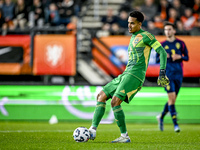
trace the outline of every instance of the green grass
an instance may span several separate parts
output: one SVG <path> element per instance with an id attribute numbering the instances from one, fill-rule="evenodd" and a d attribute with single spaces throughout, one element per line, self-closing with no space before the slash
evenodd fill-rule
<path id="1" fill-rule="evenodd" d="M 166 124 L 164 133 L 157 130 L 157 124 L 136 124 L 128 123 L 127 127 L 132 143 L 108 143 L 112 140 L 119 137 L 120 133 L 118 128 L 116 124 L 100 124 L 97 133 L 97 138 L 93 141 L 89 141 L 85 143 L 78 143 L 74 141 L 72 136 L 74 129 L 80 126 L 85 126 L 89 129 L 90 123 L 84 122 L 78 122 L 72 123 L 64 122 L 60 122 L 57 124 L 51 125 L 45 122 L 0 122 L 0 150 L 7 150 L 17 149 L 22 150 L 26 149 L 57 150 L 127 150 L 125 149 L 134 150 L 200 150 L 200 128 L 199 124 L 180 124 L 181 132 L 176 134 L 173 130 L 173 124 Z"/>

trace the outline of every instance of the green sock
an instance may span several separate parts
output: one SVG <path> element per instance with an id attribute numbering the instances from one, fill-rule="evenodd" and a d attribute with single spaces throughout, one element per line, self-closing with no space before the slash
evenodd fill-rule
<path id="1" fill-rule="evenodd" d="M 103 116 L 105 111 L 106 103 L 104 102 L 97 102 L 97 103 L 93 117 L 92 124 L 93 127 L 98 127 L 99 124 Z"/>
<path id="2" fill-rule="evenodd" d="M 114 113 L 115 119 L 119 128 L 120 128 L 120 132 L 122 133 L 126 133 L 127 131 L 125 121 L 125 117 L 122 107 L 121 109 L 121 105 L 117 106 L 116 106 L 112 108 Z"/>

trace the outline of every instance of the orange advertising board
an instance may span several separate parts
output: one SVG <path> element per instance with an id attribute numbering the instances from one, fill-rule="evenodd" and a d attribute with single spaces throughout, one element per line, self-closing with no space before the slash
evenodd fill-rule
<path id="1" fill-rule="evenodd" d="M 184 60 L 183 62 L 183 69 L 184 77 L 200 77 L 200 53 L 199 48 L 200 40 L 200 36 L 178 36 L 176 37 L 184 41 L 187 47 L 189 56 L 189 61 L 185 62 Z M 108 37 L 101 37 L 100 40 L 106 44 L 110 48 L 117 45 L 121 45 L 128 46 L 131 36 L 110 36 Z M 159 74 L 159 65 L 149 65 L 147 71 L 146 76 L 149 77 L 157 77 Z M 160 42 L 164 41 L 165 40 L 165 36 L 156 36 L 156 39 Z"/>
<path id="2" fill-rule="evenodd" d="M 34 52 L 33 69 L 33 73 L 36 75 L 61 75 L 74 76 L 76 73 L 76 40 L 74 35 L 36 35 L 34 39 Z"/>

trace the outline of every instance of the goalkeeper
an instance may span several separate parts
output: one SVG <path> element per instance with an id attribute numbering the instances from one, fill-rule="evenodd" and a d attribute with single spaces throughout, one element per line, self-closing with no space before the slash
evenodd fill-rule
<path id="1" fill-rule="evenodd" d="M 129 43 L 128 52 L 129 58 L 128 63 L 124 72 L 120 75 L 104 86 L 102 91 L 97 95 L 97 103 L 93 117 L 92 124 L 89 129 L 90 135 L 90 139 L 94 140 L 96 136 L 96 131 L 99 124 L 104 114 L 106 105 L 106 101 L 111 98 L 111 106 L 114 113 L 114 116 L 121 133 L 120 137 L 112 141 L 112 143 L 126 143 L 131 141 L 127 131 L 125 120 L 125 116 L 121 104 L 123 102 L 130 103 L 136 93 L 140 90 L 145 79 L 145 76 L 148 65 L 150 54 L 152 48 L 158 53 L 160 54 L 160 74 L 158 79 L 158 83 L 162 86 L 169 84 L 169 80 L 165 75 L 165 71 L 167 58 L 167 54 L 165 50 L 152 34 L 141 29 L 142 24 L 144 17 L 142 13 L 138 11 L 134 11 L 130 13 L 128 20 L 128 29 L 132 36 Z"/>

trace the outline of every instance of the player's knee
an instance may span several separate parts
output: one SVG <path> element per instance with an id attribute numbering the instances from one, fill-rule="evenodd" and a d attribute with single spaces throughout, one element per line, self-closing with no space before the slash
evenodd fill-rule
<path id="1" fill-rule="evenodd" d="M 102 91 L 97 95 L 97 101 L 100 102 L 106 102 L 107 97 L 105 93 Z"/>
<path id="2" fill-rule="evenodd" d="M 114 107 L 116 104 L 116 102 L 112 100 L 111 101 L 111 107 Z"/>
<path id="3" fill-rule="evenodd" d="M 100 94 L 98 94 L 97 97 L 97 101 L 98 101 Z"/>
<path id="4" fill-rule="evenodd" d="M 114 96 L 111 101 L 111 107 L 119 106 L 120 105 L 122 101 L 117 97 Z"/>
<path id="5" fill-rule="evenodd" d="M 175 104 L 176 98 L 176 93 L 174 92 L 170 92 L 172 93 L 168 93 L 168 104 L 171 105 Z"/>
<path id="6" fill-rule="evenodd" d="M 172 98 L 168 100 L 168 104 L 171 105 L 175 104 L 176 99 L 174 98 Z"/>

